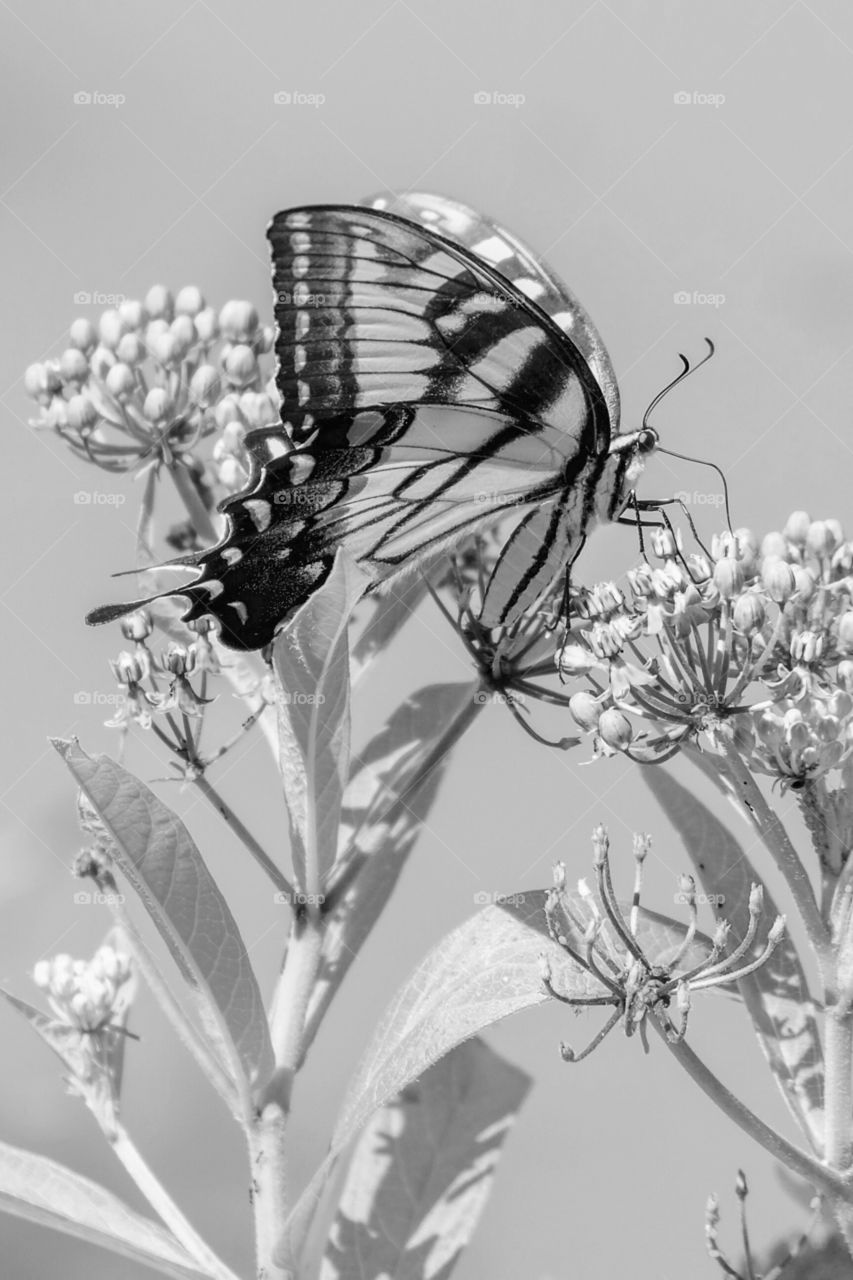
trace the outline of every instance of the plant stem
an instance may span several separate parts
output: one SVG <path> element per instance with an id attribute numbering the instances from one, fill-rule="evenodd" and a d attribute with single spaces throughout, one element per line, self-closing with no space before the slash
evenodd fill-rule
<path id="1" fill-rule="evenodd" d="M 843 1194 L 843 1182 L 827 1166 L 813 1158 L 809 1153 L 797 1147 L 765 1123 L 731 1092 L 683 1040 L 672 1042 L 654 1016 L 651 1024 L 673 1055 L 714 1104 L 761 1146 L 795 1173 L 833 1197 Z"/>
<path id="2" fill-rule="evenodd" d="M 274 1260 L 275 1248 L 283 1230 L 287 1205 L 284 1151 L 284 1133 L 287 1121 L 286 1114 L 277 1102 L 271 1101 L 264 1108 L 248 1132 L 248 1137 L 252 1177 L 251 1194 L 255 1227 L 257 1276 L 258 1280 L 292 1280 L 292 1273 L 279 1268 Z"/>
<path id="3" fill-rule="evenodd" d="M 209 513 L 203 503 L 187 467 L 178 458 L 168 464 L 168 469 L 178 493 L 185 507 L 196 532 L 205 543 L 214 544 L 219 541 L 219 536 Z"/>
<path id="4" fill-rule="evenodd" d="M 270 858 L 263 848 L 209 782 L 203 773 L 192 779 L 196 787 L 238 837 L 251 855 L 258 863 L 279 891 L 285 895 L 289 903 L 296 903 L 295 892 L 289 880 Z"/>
<path id="5" fill-rule="evenodd" d="M 274 997 L 270 1020 L 270 1034 L 275 1055 L 276 1069 L 264 1092 L 262 1106 L 269 1100 L 276 1100 L 285 1112 L 289 1111 L 293 1080 L 302 1060 L 307 1008 L 312 994 L 322 954 L 323 927 L 319 904 L 309 904 L 303 913 L 295 918 L 280 979 Z"/>
<path id="6" fill-rule="evenodd" d="M 734 788 L 735 796 L 745 805 L 762 840 L 785 879 L 803 923 L 808 938 L 818 960 L 825 986 L 834 972 L 834 959 L 829 932 L 820 912 L 809 877 L 778 816 L 768 804 L 758 784 L 744 763 L 736 748 L 721 734 L 717 741 L 722 749 L 726 770 Z"/>
<path id="7" fill-rule="evenodd" d="M 238 1280 L 234 1273 L 221 1261 L 191 1225 L 147 1164 L 123 1127 L 117 1124 L 107 1136 L 116 1155 L 148 1201 L 175 1238 L 208 1275 L 218 1280 Z"/>

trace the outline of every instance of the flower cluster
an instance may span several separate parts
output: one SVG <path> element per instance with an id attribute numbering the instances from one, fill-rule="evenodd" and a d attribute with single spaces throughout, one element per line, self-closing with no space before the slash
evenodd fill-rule
<path id="1" fill-rule="evenodd" d="M 578 726 L 594 734 L 597 755 L 621 751 L 645 763 L 667 759 L 687 740 L 704 732 L 712 739 L 725 723 L 750 769 L 798 787 L 840 769 L 853 780 L 853 548 L 836 520 L 814 521 L 800 511 L 791 516 L 781 533 L 770 533 L 761 543 L 748 529 L 714 538 L 710 556 L 684 556 L 667 530 L 653 541 L 658 564 L 644 563 L 629 573 L 626 593 L 610 582 L 581 593 L 574 606 L 580 614 L 557 657 L 563 679 L 583 677 L 586 687 L 572 694 L 569 708 Z"/>
<path id="2" fill-rule="evenodd" d="M 210 756 L 202 753 L 200 743 L 205 710 L 215 699 L 207 696 L 209 679 L 220 675 L 221 668 L 214 643 L 215 623 L 205 618 L 183 624 L 196 637 L 189 643 L 169 642 L 161 651 L 155 652 L 149 642 L 154 630 L 151 614 L 146 610 L 140 610 L 121 621 L 122 634 L 133 646 L 122 651 L 110 664 L 121 695 L 116 715 L 106 723 L 108 727 L 126 729 L 133 723 L 146 730 L 152 730 L 181 762 L 185 778 L 191 779 L 200 775 L 215 759 L 219 759 L 261 715 L 272 696 L 263 692 L 257 709 L 243 724 L 237 737 L 221 746 Z"/>
<path id="3" fill-rule="evenodd" d="M 129 957 L 109 944 L 98 949 L 90 961 L 76 960 L 66 954 L 60 954 L 49 960 L 40 961 L 35 967 L 33 977 L 36 985 L 47 994 L 48 1001 L 58 1021 L 84 1034 L 95 1034 L 110 1028 L 122 1027 L 134 993 L 133 973 Z"/>
<path id="4" fill-rule="evenodd" d="M 143 301 L 127 300 L 103 313 L 96 325 L 82 317 L 72 323 L 68 347 L 59 358 L 30 365 L 25 374 L 25 389 L 41 408 L 34 425 L 55 431 L 77 455 L 113 473 L 182 464 L 198 487 L 203 487 L 203 468 L 192 453 L 198 441 L 219 431 L 213 458 L 219 483 L 229 492 L 242 487 L 248 472 L 242 442 L 245 430 L 278 421 L 277 393 L 262 358 L 273 348 L 273 328 L 260 325 L 256 309 L 247 301 L 229 300 L 217 314 L 194 285 L 181 289 L 176 296 L 159 284 L 150 289 Z"/>
<path id="5" fill-rule="evenodd" d="M 673 928 L 661 934 L 660 919 L 646 918 L 640 906 L 644 863 L 651 845 L 648 837 L 634 837 L 635 880 L 631 910 L 625 914 L 616 896 L 611 876 L 608 834 L 600 825 L 593 833 L 595 891 L 581 879 L 576 894 L 567 893 L 565 867 L 558 863 L 544 910 L 550 934 L 578 968 L 570 993 L 555 988 L 549 960 L 543 960 L 543 984 L 551 996 L 573 1007 L 611 1006 L 615 1011 L 589 1045 L 578 1055 L 564 1043 L 560 1048 L 564 1060 L 576 1063 L 593 1051 L 620 1020 L 628 1036 L 638 1032 L 646 1048 L 646 1019 L 652 1014 L 669 1040 L 676 1043 L 685 1036 L 692 993 L 739 981 L 768 961 L 784 933 L 784 917 L 776 917 L 763 942 L 756 945 L 763 899 L 762 887 L 753 884 L 749 899 L 747 928 L 738 944 L 728 950 L 730 927 L 725 920 L 718 921 L 713 939 L 705 939 L 697 933 L 698 914 L 695 884 L 691 876 L 681 876 L 679 897 L 687 904 L 690 920 L 679 937 Z M 675 1005 L 677 1021 L 668 1012 Z"/>

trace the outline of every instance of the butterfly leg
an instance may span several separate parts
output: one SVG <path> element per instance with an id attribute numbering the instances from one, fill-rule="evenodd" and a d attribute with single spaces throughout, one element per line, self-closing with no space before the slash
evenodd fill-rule
<path id="1" fill-rule="evenodd" d="M 640 510 L 659 512 L 667 526 L 672 530 L 672 526 L 665 508 L 670 505 L 678 505 L 687 521 L 694 539 L 707 557 L 711 558 L 710 553 L 702 541 L 692 517 L 683 500 L 679 498 L 671 498 L 660 500 L 638 500 L 637 504 Z"/>

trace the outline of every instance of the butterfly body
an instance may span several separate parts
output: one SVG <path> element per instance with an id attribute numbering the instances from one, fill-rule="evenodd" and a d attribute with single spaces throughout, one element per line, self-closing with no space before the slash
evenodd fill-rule
<path id="1" fill-rule="evenodd" d="M 512 516 L 515 522 L 485 592 L 481 618 L 486 626 L 510 623 L 540 596 L 564 566 L 574 559 L 593 524 L 618 517 L 657 437 L 650 430 L 618 434 L 618 390 L 602 343 L 579 304 L 518 241 L 467 209 L 434 196 L 403 197 L 410 218 L 382 208 L 319 206 L 283 211 L 270 224 L 282 422 L 246 436 L 252 468 L 247 487 L 222 504 L 229 532 L 217 546 L 172 562 L 201 570 L 196 580 L 172 592 L 189 598 L 188 619 L 210 614 L 219 620 L 222 640 L 234 648 L 260 648 L 327 577 L 339 546 L 360 563 L 373 589 L 382 590 L 478 528 Z M 107 621 L 133 605 L 97 610 L 90 620 Z"/>

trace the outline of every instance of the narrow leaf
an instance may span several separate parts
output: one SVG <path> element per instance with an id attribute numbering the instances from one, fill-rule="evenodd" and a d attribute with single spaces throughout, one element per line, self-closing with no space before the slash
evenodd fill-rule
<path id="1" fill-rule="evenodd" d="M 378 653 L 385 651 L 392 640 L 414 613 L 427 594 L 427 575 L 424 573 L 397 581 L 389 585 L 382 595 L 372 601 L 372 610 L 353 648 L 354 682 L 360 679 Z"/>
<path id="2" fill-rule="evenodd" d="M 491 1189 L 504 1140 L 529 1089 L 530 1079 L 478 1039 L 459 1045 L 375 1115 L 361 1136 L 351 1161 L 320 1271 L 320 1280 L 447 1280 L 472 1236 Z"/>
<path id="3" fill-rule="evenodd" d="M 418 691 L 399 707 L 362 753 L 345 792 L 339 840 L 339 860 L 342 865 L 352 859 L 365 860 L 348 890 L 327 918 L 319 976 L 309 1005 L 307 1044 L 311 1039 L 349 968 L 386 905 L 437 794 L 446 761 L 447 744 L 458 739 L 466 718 L 482 705 L 473 701 L 477 685 L 435 684 Z"/>
<path id="4" fill-rule="evenodd" d="M 335 859 L 340 808 L 348 767 L 349 739 L 349 669 L 348 622 L 355 605 L 364 593 L 366 578 L 360 569 L 339 551 L 327 582 L 300 610 L 278 638 L 272 655 L 277 684 L 280 765 L 293 838 L 294 871 L 298 888 L 312 894 L 319 892 Z"/>
<path id="5" fill-rule="evenodd" d="M 106 756 L 90 757 L 74 742 L 53 742 L 110 834 L 112 857 L 137 894 L 165 942 L 188 987 L 208 1039 L 231 1080 L 253 1083 L 267 1079 L 273 1059 L 262 998 L 237 923 L 182 821 L 139 780 Z"/>
<path id="6" fill-rule="evenodd" d="M 195 1280 L 206 1275 L 167 1230 L 156 1222 L 134 1211 L 106 1189 L 45 1157 L 0 1142 L 0 1209 L 14 1216 L 58 1231 L 112 1251 L 122 1257 L 149 1267 L 175 1280 Z"/>
<path id="7" fill-rule="evenodd" d="M 823 1147 L 823 1056 L 814 1006 L 796 948 L 786 932 L 767 962 L 738 984 L 765 1055 L 785 1100 L 797 1121 L 809 1134 L 818 1153 Z M 763 946 L 778 909 L 741 844 L 705 805 L 661 766 L 643 768 L 642 775 L 681 837 L 705 892 L 713 899 L 716 918 L 729 920 L 735 940 L 743 937 L 747 926 L 749 894 L 752 882 L 764 885 L 764 913 L 753 950 L 756 954 Z M 726 793 L 721 777 L 708 764 L 691 755 L 691 759 Z"/>

